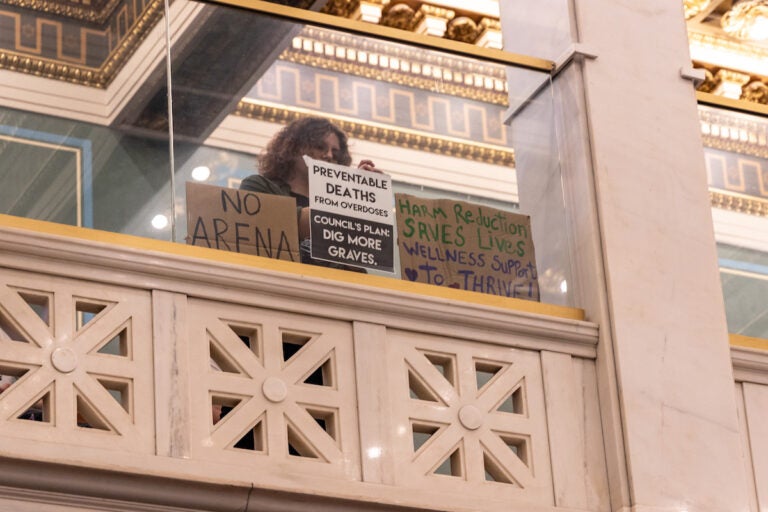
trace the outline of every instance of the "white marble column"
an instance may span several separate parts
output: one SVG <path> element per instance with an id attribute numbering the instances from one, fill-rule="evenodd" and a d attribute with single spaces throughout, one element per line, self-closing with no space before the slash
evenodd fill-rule
<path id="1" fill-rule="evenodd" d="M 693 84 L 680 76 L 680 69 L 690 65 L 681 1 L 653 0 L 634 2 L 611 0 L 510 0 L 501 2 L 505 49 L 555 60 L 561 56 L 570 42 L 579 42 L 598 57 L 576 62 L 555 78 L 552 92 L 557 154 L 548 161 L 535 146 L 529 150 L 525 144 L 552 131 L 540 127 L 540 100 L 521 110 L 512 120 L 523 212 L 528 191 L 536 195 L 529 203 L 534 216 L 551 202 L 553 208 L 564 209 L 573 276 L 569 285 L 572 300 L 585 309 L 589 320 L 600 322 L 601 334 L 597 368 L 610 489 L 607 510 L 641 512 L 736 512 L 748 510 L 747 483 L 740 447 L 732 371 Z M 553 181 L 550 171 L 536 175 L 535 165 L 551 170 L 557 157 L 563 193 L 546 195 L 543 180 Z M 537 240 L 536 253 L 560 251 L 556 235 Z"/>

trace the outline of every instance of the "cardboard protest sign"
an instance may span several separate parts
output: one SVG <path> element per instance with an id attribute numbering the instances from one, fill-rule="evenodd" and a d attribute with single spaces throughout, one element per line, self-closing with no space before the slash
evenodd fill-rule
<path id="1" fill-rule="evenodd" d="M 300 262 L 296 205 L 294 198 L 186 182 L 187 219 L 187 244 L 292 261 Z"/>
<path id="2" fill-rule="evenodd" d="M 539 301 L 539 291 L 529 217 L 481 205 L 450 199 L 428 199 L 398 193 L 395 198 L 399 249 L 402 279 L 490 294 Z"/>
<path id="3" fill-rule="evenodd" d="M 313 258 L 354 266 L 390 272 L 394 271 L 394 218 L 393 214 L 394 198 L 390 179 L 388 175 L 331 164 L 304 156 L 309 172 L 311 254 Z"/>

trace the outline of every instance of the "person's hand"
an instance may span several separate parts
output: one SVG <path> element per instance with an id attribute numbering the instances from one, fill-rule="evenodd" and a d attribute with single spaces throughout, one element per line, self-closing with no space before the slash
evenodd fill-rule
<path id="1" fill-rule="evenodd" d="M 381 171 L 375 167 L 375 165 L 373 161 L 368 159 L 364 159 L 359 162 L 358 167 L 360 169 L 373 172 L 381 173 L 383 171 Z"/>

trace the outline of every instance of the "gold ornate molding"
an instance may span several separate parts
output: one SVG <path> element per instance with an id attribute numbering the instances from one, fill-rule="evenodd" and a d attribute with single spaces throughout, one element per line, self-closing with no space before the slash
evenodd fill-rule
<path id="1" fill-rule="evenodd" d="M 407 148 L 508 167 L 514 167 L 514 154 L 512 150 L 488 145 L 472 144 L 408 130 L 402 130 L 357 122 L 346 119 L 329 116 L 351 137 L 359 139 Z M 245 117 L 275 123 L 286 124 L 307 114 L 289 109 L 275 107 L 251 101 L 240 101 L 234 114 Z"/>
<path id="2" fill-rule="evenodd" d="M 0 50 L 0 68 L 73 83 L 101 89 L 106 88 L 156 23 L 163 17 L 163 0 L 152 0 L 140 14 L 130 29 L 116 45 L 114 49 L 98 68 L 27 55 L 17 51 Z"/>
<path id="3" fill-rule="evenodd" d="M 341 62 L 319 56 L 307 55 L 291 52 L 287 52 L 280 56 L 282 60 L 312 67 L 324 69 L 350 75 L 363 76 L 385 81 L 394 84 L 424 90 L 432 91 L 438 88 L 441 94 L 490 103 L 504 107 L 508 106 L 508 96 L 506 92 L 488 90 L 437 81 L 432 78 L 427 78 L 386 70 L 378 70 L 372 73 L 370 67 L 358 64 Z"/>
<path id="4" fill-rule="evenodd" d="M 0 0 L 0 4 L 3 4 L 50 15 L 64 17 L 97 24 L 101 24 L 107 21 L 120 3 L 120 0 L 110 0 L 103 2 L 96 0 L 85 1 L 81 3 L 76 1 L 56 0 Z"/>
<path id="5" fill-rule="evenodd" d="M 741 98 L 749 102 L 758 103 L 768 105 L 768 81 L 761 81 L 752 82 L 743 87 L 743 90 Z"/>
<path id="6" fill-rule="evenodd" d="M 760 46 L 749 44 L 721 35 L 700 32 L 693 30 L 688 30 L 688 35 L 689 43 L 698 47 L 723 50 L 730 54 L 762 60 L 768 59 L 768 47 Z"/>
<path id="7" fill-rule="evenodd" d="M 360 4 L 360 0 L 329 0 L 323 8 L 321 12 L 346 18 L 351 18 L 358 8 Z"/>
<path id="8" fill-rule="evenodd" d="M 710 109 L 699 109 L 699 115 L 703 140 L 706 147 L 768 159 L 768 121 L 762 122 L 725 111 Z"/>
<path id="9" fill-rule="evenodd" d="M 758 117 L 744 115 L 721 109 L 699 108 L 699 115 L 710 184 L 710 199 L 713 207 L 759 216 L 768 216 L 768 195 L 765 190 L 768 185 L 768 175 L 766 169 L 768 162 L 768 122 Z M 718 153 L 710 150 L 717 150 L 724 153 Z"/>
<path id="10" fill-rule="evenodd" d="M 707 8 L 711 2 L 711 0 L 684 0 L 684 6 L 685 18 L 689 19 L 697 15 Z"/>
<path id="11" fill-rule="evenodd" d="M 741 195 L 733 193 L 725 193 L 721 191 L 710 189 L 709 193 L 712 207 L 729 210 L 756 216 L 768 216 L 768 201 L 748 196 Z"/>
<path id="12" fill-rule="evenodd" d="M 768 105 L 768 77 L 759 75 L 749 74 L 724 68 L 694 62 L 695 67 L 704 71 L 705 79 L 696 90 L 703 92 L 759 104 Z"/>
<path id="13" fill-rule="evenodd" d="M 69 65 L 54 61 L 29 57 L 12 52 L 0 51 L 0 69 L 26 73 L 48 78 L 99 88 L 105 88 L 105 77 L 99 70 Z"/>
<path id="14" fill-rule="evenodd" d="M 379 23 L 382 25 L 409 31 L 412 31 L 415 27 L 417 22 L 416 15 L 417 11 L 405 3 L 401 3 L 397 4 L 391 5 L 384 9 Z"/>
<path id="15" fill-rule="evenodd" d="M 487 40 L 482 35 L 493 31 L 498 36 L 492 38 L 492 47 L 500 48 L 500 44 L 495 40 L 500 40 L 501 31 L 498 16 L 490 17 L 473 12 L 470 4 L 464 9 L 447 8 L 416 0 L 399 1 L 381 0 L 330 0 L 320 12 L 350 19 L 360 19 L 363 4 L 375 6 L 380 14 L 374 18 L 362 20 L 407 31 L 425 33 L 437 37 L 483 46 L 487 45 Z"/>
<path id="16" fill-rule="evenodd" d="M 763 158 L 768 158 L 768 147 L 759 145 L 742 139 L 738 137 L 736 138 L 724 137 L 708 135 L 703 135 L 703 141 L 705 146 L 710 148 Z"/>
<path id="17" fill-rule="evenodd" d="M 468 43 L 472 43 L 478 38 L 480 30 L 477 23 L 476 23 L 469 17 L 462 16 L 462 17 L 455 18 L 448 23 L 448 27 L 446 33 L 446 37 L 450 39 Z"/>
<path id="18" fill-rule="evenodd" d="M 745 40 L 762 40 L 766 39 L 765 27 L 763 25 L 765 16 L 768 16 L 768 3 L 764 0 L 742 0 L 733 4 L 729 10 L 721 17 L 721 26 L 726 33 L 734 37 Z"/>
<path id="19" fill-rule="evenodd" d="M 508 106 L 508 95 L 505 71 L 503 66 L 425 51 L 375 40 L 363 40 L 346 34 L 307 26 L 293 41 L 292 46 L 279 57 L 284 60 L 336 72 L 375 79 L 424 90 L 439 91 L 440 93 L 504 106 Z"/>

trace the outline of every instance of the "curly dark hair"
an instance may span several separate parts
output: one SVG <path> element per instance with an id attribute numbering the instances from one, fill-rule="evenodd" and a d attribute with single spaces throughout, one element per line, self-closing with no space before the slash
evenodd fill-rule
<path id="1" fill-rule="evenodd" d="M 324 139 L 331 132 L 337 135 L 340 145 L 340 150 L 337 163 L 349 166 L 352 160 L 349 152 L 347 136 L 341 129 L 326 119 L 318 117 L 305 117 L 292 122 L 275 134 L 259 157 L 259 174 L 269 179 L 287 183 L 292 177 L 296 169 L 300 168 L 297 164 L 303 155 L 307 154 L 309 150 L 319 147 L 324 147 Z"/>

